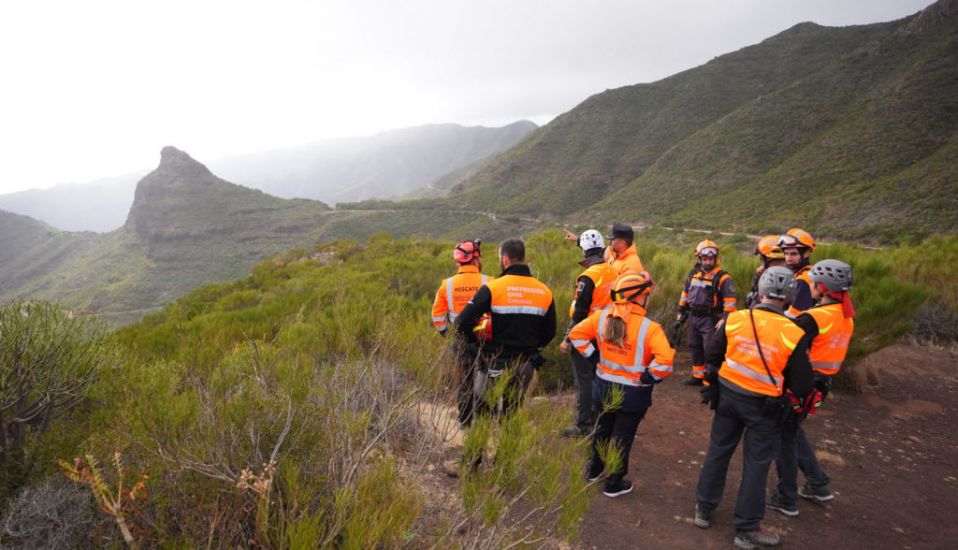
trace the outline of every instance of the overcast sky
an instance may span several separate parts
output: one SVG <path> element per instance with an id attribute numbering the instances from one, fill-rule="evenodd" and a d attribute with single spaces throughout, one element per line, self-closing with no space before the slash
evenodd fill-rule
<path id="1" fill-rule="evenodd" d="M 836 26 L 898 19 L 926 7 L 930 0 L 656 0 L 470 0 L 164 1 L 32 0 L 0 3 L 0 192 L 90 180 L 154 167 L 162 145 L 176 145 L 203 162 L 229 155 L 435 122 L 498 125 L 525 118 L 542 124 L 602 89 L 653 81 L 769 37 L 803 20 Z"/>

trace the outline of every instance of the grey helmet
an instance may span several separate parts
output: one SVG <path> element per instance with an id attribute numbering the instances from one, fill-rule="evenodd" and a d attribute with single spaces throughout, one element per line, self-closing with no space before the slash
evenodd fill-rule
<path id="1" fill-rule="evenodd" d="M 852 273 L 852 269 L 850 265 L 835 259 L 825 259 L 814 264 L 809 273 L 809 276 L 812 282 L 824 284 L 828 291 L 846 291 L 851 288 L 853 279 Z"/>
<path id="2" fill-rule="evenodd" d="M 793 300 L 796 290 L 796 282 L 794 278 L 794 273 L 788 268 L 781 266 L 774 266 L 765 270 L 761 276 L 758 285 L 758 293 L 762 296 L 774 299 L 789 301 Z"/>

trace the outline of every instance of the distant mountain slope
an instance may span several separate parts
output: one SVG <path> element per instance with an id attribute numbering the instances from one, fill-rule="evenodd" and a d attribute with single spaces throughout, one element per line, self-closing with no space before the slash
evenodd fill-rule
<path id="1" fill-rule="evenodd" d="M 215 161 L 209 164 L 213 170 L 228 180 L 284 198 L 306 198 L 332 202 L 398 197 L 427 184 L 449 172 L 508 149 L 537 127 L 533 122 L 521 121 L 500 128 L 466 127 L 454 124 L 436 124 L 390 131 L 367 137 L 328 140 L 298 147 L 252 154 Z M 136 183 L 143 175 L 126 175 L 80 184 L 61 184 L 48 189 L 37 189 L 0 195 L 0 209 L 29 216 L 62 230 L 109 232 L 123 225 L 134 199 Z"/>
<path id="2" fill-rule="evenodd" d="M 99 236 L 92 233 L 67 233 L 53 228 L 29 217 L 0 210 L 0 296 L 5 294 L 61 267 L 96 244 Z"/>
<path id="3" fill-rule="evenodd" d="M 282 199 L 222 180 L 184 152 L 168 146 L 161 153 L 160 165 L 138 183 L 134 203 L 124 226 L 107 234 L 62 232 L 30 218 L 0 211 L 0 300 L 24 297 L 53 299 L 71 307 L 102 313 L 118 322 L 132 321 L 202 285 L 243 277 L 258 261 L 292 248 L 342 238 L 361 240 L 385 230 L 397 236 L 430 235 L 459 239 L 469 237 L 504 238 L 530 228 L 515 220 L 501 220 L 470 210 L 415 208 L 333 210 L 323 203 L 304 199 Z"/>
<path id="4" fill-rule="evenodd" d="M 22 296 L 52 298 L 75 307 L 134 317 L 146 310 L 160 306 L 200 285 L 245 275 L 250 267 L 264 258 L 306 242 L 319 225 L 321 215 L 330 211 L 329 207 L 317 201 L 280 199 L 218 179 L 204 166 L 174 147 L 163 148 L 159 167 L 138 182 L 135 200 L 125 225 L 106 235 L 61 233 L 26 218 L 14 220 L 11 215 L 0 218 L 16 223 L 20 233 L 30 237 L 31 241 L 17 251 L 6 235 L 0 238 L 0 264 L 5 266 L 16 261 L 39 266 L 3 288 L 3 297 Z M 55 257 L 64 248 L 71 252 L 61 261 L 43 263 L 42 258 Z"/>
<path id="5" fill-rule="evenodd" d="M 823 234 L 894 240 L 903 232 L 958 232 L 958 171 L 953 163 L 958 121 L 958 0 L 941 0 L 915 16 L 888 23 L 832 29 L 805 22 L 758 44 L 717 58 L 704 65 L 654 83 L 631 86 L 597 94 L 534 133 L 530 138 L 471 172 L 454 186 L 457 200 L 491 212 L 528 214 L 548 218 L 643 220 L 684 226 L 760 230 L 802 225 Z"/>
<path id="6" fill-rule="evenodd" d="M 136 183 L 143 173 L 101 179 L 87 183 L 60 184 L 46 189 L 33 189 L 0 195 L 0 209 L 28 216 L 65 231 L 86 231 L 109 232 L 123 224 L 133 200 Z"/>
<path id="7" fill-rule="evenodd" d="M 447 173 L 509 148 L 537 128 L 533 122 L 521 121 L 500 128 L 466 127 L 454 124 L 436 124 L 390 131 L 363 138 L 329 140 L 299 147 L 265 152 L 212 162 L 210 166 L 215 172 L 232 181 L 263 190 L 276 196 L 310 198 L 330 203 L 398 197 L 427 184 Z"/>

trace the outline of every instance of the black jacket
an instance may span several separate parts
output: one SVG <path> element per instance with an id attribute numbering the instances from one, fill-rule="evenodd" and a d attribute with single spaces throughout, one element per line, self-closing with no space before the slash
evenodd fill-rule
<path id="1" fill-rule="evenodd" d="M 499 357 L 504 360 L 510 360 L 518 356 L 533 356 L 552 341 L 556 334 L 556 312 L 553 300 L 544 316 L 521 313 L 492 313 L 492 344 L 483 346 L 483 355 Z M 492 295 L 487 285 L 482 285 L 456 319 L 456 330 L 469 342 L 476 342 L 473 329 L 483 314 L 491 312 L 492 302 Z M 531 272 L 526 264 L 511 265 L 499 277 L 511 275 L 532 277 Z"/>

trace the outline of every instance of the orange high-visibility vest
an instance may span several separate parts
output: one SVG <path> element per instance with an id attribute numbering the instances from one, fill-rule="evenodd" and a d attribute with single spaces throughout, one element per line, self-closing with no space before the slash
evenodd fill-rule
<path id="1" fill-rule="evenodd" d="M 532 277 L 519 275 L 507 275 L 491 281 L 488 285 L 491 296 L 491 313 L 496 314 L 527 314 L 545 316 L 553 302 L 552 292 L 545 284 Z"/>
<path id="2" fill-rule="evenodd" d="M 584 271 L 577 279 L 585 276 L 594 282 L 594 288 L 590 310 L 590 314 L 601 309 L 611 301 L 611 291 L 618 276 L 618 274 L 610 264 L 606 263 L 600 263 L 591 266 Z M 575 303 L 578 297 L 578 288 L 570 306 L 569 314 L 571 318 L 574 313 Z"/>
<path id="3" fill-rule="evenodd" d="M 844 318 L 842 303 L 835 303 L 808 309 L 805 313 L 813 317 L 819 329 L 819 334 L 815 337 L 810 346 L 809 357 L 813 370 L 829 376 L 836 374 L 839 370 L 846 356 L 854 328 L 854 318 Z"/>
<path id="4" fill-rule="evenodd" d="M 627 322 L 626 336 L 620 347 L 604 339 L 603 334 L 612 307 L 611 303 L 574 326 L 569 334 L 570 341 L 583 356 L 590 357 L 598 348 L 599 354 L 596 375 L 604 380 L 630 386 L 643 386 L 640 380 L 642 373 L 647 371 L 656 380 L 664 379 L 672 373 L 675 350 L 671 347 L 660 325 L 644 316 L 646 310 L 634 304 Z M 597 347 L 592 344 L 593 339 L 597 343 Z"/>
<path id="5" fill-rule="evenodd" d="M 443 280 L 437 292 L 432 309 L 432 321 L 436 329 L 441 331 L 447 329 L 447 316 L 452 323 L 456 318 L 478 289 L 493 279 L 493 278 L 480 273 L 478 267 L 471 265 L 461 265 L 456 275 Z"/>
<path id="6" fill-rule="evenodd" d="M 620 275 L 627 273 L 637 273 L 645 271 L 638 254 L 635 243 L 633 243 L 622 254 L 618 255 L 609 247 L 609 263 L 616 271 Z"/>
<path id="7" fill-rule="evenodd" d="M 719 371 L 719 376 L 738 387 L 757 394 L 771 396 L 778 396 L 782 394 L 784 378 L 783 372 L 793 351 L 804 335 L 804 331 L 790 319 L 780 314 L 760 309 L 753 309 L 755 330 L 752 324 L 749 310 L 740 310 L 732 313 L 728 316 L 724 329 L 728 340 L 725 359 Z M 768 372 L 764 366 L 755 341 L 756 329 L 763 354 L 767 363 Z M 769 377 L 769 371 L 774 382 Z"/>
<path id="8" fill-rule="evenodd" d="M 809 273 L 811 269 L 811 265 L 806 265 L 801 268 L 795 273 L 794 278 L 797 282 L 802 281 L 811 289 L 813 284 L 810 278 Z M 795 318 L 805 311 L 790 305 L 786 311 L 789 317 Z"/>

